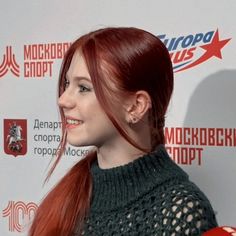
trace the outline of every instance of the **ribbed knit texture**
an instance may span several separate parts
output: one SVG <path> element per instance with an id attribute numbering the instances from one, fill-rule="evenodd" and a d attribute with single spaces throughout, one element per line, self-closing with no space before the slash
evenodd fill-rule
<path id="1" fill-rule="evenodd" d="M 196 185 L 189 181 L 188 176 L 184 171 L 171 160 L 163 146 L 161 146 L 154 152 L 144 156 L 126 165 L 109 169 L 100 169 L 97 162 L 94 163 L 91 169 L 93 180 L 93 195 L 90 213 L 85 225 L 82 235 L 87 236 L 139 236 L 157 236 L 198 235 L 217 225 L 213 210 L 207 198 Z"/>

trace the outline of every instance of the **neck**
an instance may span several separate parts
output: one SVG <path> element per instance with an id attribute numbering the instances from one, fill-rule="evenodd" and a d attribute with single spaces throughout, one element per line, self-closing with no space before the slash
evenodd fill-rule
<path id="1" fill-rule="evenodd" d="M 99 148 L 97 152 L 98 164 L 101 169 L 107 169 L 124 165 L 135 160 L 136 159 L 145 153 L 135 148 L 132 148 L 128 150 L 122 147 L 120 148 L 113 149 L 107 148 Z"/>
<path id="2" fill-rule="evenodd" d="M 113 140 L 109 140 L 98 148 L 97 147 L 97 152 L 98 164 L 101 169 L 107 169 L 124 165 L 129 163 L 133 161 L 139 157 L 147 153 L 135 147 L 127 141 L 124 137 L 119 134 Z M 124 127 L 129 137 L 139 146 L 145 150 L 151 150 L 151 138 L 149 126 L 145 125 L 149 122 L 142 121 L 136 124 L 131 127 Z"/>
<path id="3" fill-rule="evenodd" d="M 124 165 L 129 163 L 133 161 L 139 157 L 145 154 L 145 152 L 137 148 L 132 145 L 122 137 L 120 137 L 118 141 L 112 143 L 108 143 L 110 144 L 101 146 L 103 147 L 97 148 L 97 152 L 98 164 L 101 169 L 107 169 Z M 148 139 L 144 140 L 135 140 L 136 142 L 139 146 L 148 150 L 150 149 L 150 143 Z"/>

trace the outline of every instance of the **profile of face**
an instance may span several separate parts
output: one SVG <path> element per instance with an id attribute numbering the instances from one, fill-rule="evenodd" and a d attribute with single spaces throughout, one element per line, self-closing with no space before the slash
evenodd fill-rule
<path id="1" fill-rule="evenodd" d="M 124 28 L 110 28 L 100 29 L 82 36 L 73 43 L 67 53 L 64 59 L 59 81 L 59 104 L 63 122 L 66 129 L 68 143 L 75 146 L 95 146 L 99 148 L 109 143 L 110 147 L 115 145 L 124 147 L 127 143 L 140 150 L 146 150 L 155 149 L 156 146 L 165 142 L 163 129 L 165 118 L 164 116 L 169 103 L 173 88 L 173 71 L 169 53 L 164 44 L 155 36 L 145 31 L 135 28 Z M 64 138 L 61 144 L 64 145 L 66 140 Z"/>
<path id="2" fill-rule="evenodd" d="M 68 70 L 66 75 L 65 86 L 65 90 L 59 98 L 58 103 L 62 109 L 64 113 L 66 122 L 67 138 L 68 143 L 74 146 L 93 146 L 100 147 L 104 145 L 108 142 L 112 142 L 121 136 L 120 135 L 104 111 L 101 107 L 96 97 L 91 79 L 84 59 L 80 51 L 78 49 L 74 54 Z"/>

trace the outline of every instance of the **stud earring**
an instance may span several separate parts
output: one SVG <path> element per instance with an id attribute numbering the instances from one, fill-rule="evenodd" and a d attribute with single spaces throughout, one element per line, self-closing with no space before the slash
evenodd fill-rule
<path id="1" fill-rule="evenodd" d="M 132 123 L 136 123 L 138 120 L 136 117 L 132 117 Z"/>
<path id="2" fill-rule="evenodd" d="M 138 119 L 137 117 L 131 116 L 129 122 L 130 124 L 134 124 L 137 123 Z"/>

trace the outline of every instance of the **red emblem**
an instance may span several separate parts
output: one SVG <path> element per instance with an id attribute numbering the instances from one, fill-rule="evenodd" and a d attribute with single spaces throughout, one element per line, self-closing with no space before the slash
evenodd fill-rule
<path id="1" fill-rule="evenodd" d="M 222 227 L 217 227 L 210 230 L 204 233 L 203 236 L 231 236 L 229 235 L 234 236 L 236 235 L 236 229 L 235 227 L 225 226 L 220 226 Z"/>
<path id="2" fill-rule="evenodd" d="M 27 120 L 25 119 L 4 119 L 4 150 L 6 154 L 12 155 L 14 156 L 25 155 L 27 151 Z"/>
<path id="3" fill-rule="evenodd" d="M 11 46 L 7 46 L 6 48 L 6 52 L 3 56 L 3 60 L 1 64 L 0 65 L 0 77 L 2 77 L 10 70 L 15 76 L 19 77 L 20 75 L 20 68 L 16 61 L 15 56 L 16 55 L 12 52 L 12 48 Z"/>

